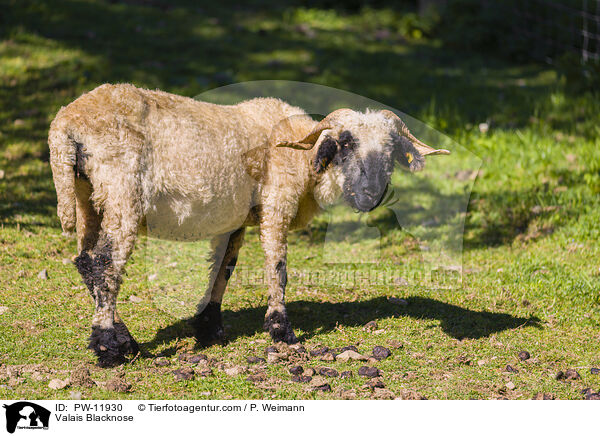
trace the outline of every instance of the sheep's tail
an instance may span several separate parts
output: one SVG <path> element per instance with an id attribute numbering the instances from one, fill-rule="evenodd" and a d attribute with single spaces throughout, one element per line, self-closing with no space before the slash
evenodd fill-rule
<path id="1" fill-rule="evenodd" d="M 57 197 L 57 212 L 64 233 L 71 233 L 75 230 L 76 224 L 76 201 L 75 178 L 76 152 L 76 144 L 68 135 L 66 127 L 61 121 L 58 115 L 51 125 L 49 133 L 48 142 L 50 150 L 50 160 Z"/>

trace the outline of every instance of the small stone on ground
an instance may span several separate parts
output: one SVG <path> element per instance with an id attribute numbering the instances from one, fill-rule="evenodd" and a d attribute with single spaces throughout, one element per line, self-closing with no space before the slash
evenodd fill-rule
<path id="1" fill-rule="evenodd" d="M 304 370 L 302 366 L 294 366 L 289 368 L 289 372 L 294 375 L 301 375 L 304 371 Z"/>
<path id="2" fill-rule="evenodd" d="M 359 376 L 367 377 L 372 378 L 377 377 L 381 374 L 380 373 L 379 369 L 375 367 L 370 367 L 364 366 L 360 368 L 358 372 Z"/>
<path id="3" fill-rule="evenodd" d="M 311 382 L 312 378 L 311 376 L 299 375 L 295 375 L 291 377 L 291 379 L 292 381 L 298 383 L 307 383 Z"/>
<path id="4" fill-rule="evenodd" d="M 298 354 L 304 354 L 307 352 L 305 347 L 303 345 L 296 343 L 298 344 L 293 344 L 289 346 L 291 350 L 295 351 Z"/>
<path id="5" fill-rule="evenodd" d="M 203 361 L 207 361 L 208 359 L 206 355 L 204 354 L 199 354 L 183 353 L 179 355 L 179 359 L 180 361 L 189 363 L 193 364 L 197 364 Z"/>
<path id="6" fill-rule="evenodd" d="M 316 374 L 316 370 L 315 372 L 314 368 L 308 368 L 304 370 L 303 375 L 306 376 L 311 376 L 311 377 L 315 375 Z"/>
<path id="7" fill-rule="evenodd" d="M 170 365 L 170 361 L 165 357 L 159 357 L 154 360 L 154 365 L 158 367 L 164 367 Z"/>
<path id="8" fill-rule="evenodd" d="M 234 377 L 241 374 L 245 373 L 248 369 L 242 366 L 234 366 L 232 367 L 226 368 L 223 370 L 225 374 L 231 377 Z"/>
<path id="9" fill-rule="evenodd" d="M 310 382 L 310 384 L 311 386 L 316 387 L 321 386 L 327 384 L 327 380 L 324 377 L 320 376 L 314 376 Z"/>
<path id="10" fill-rule="evenodd" d="M 341 399 L 346 400 L 351 400 L 356 398 L 356 390 L 354 389 L 344 389 L 340 390 L 338 395 L 339 395 Z"/>
<path id="11" fill-rule="evenodd" d="M 565 372 L 561 371 L 558 372 L 555 377 L 556 380 L 577 380 L 581 378 L 579 374 L 576 370 L 572 369 L 567 369 Z"/>
<path id="12" fill-rule="evenodd" d="M 69 385 L 68 381 L 57 379 L 53 379 L 49 382 L 48 386 L 50 389 L 57 390 L 63 389 Z"/>
<path id="13" fill-rule="evenodd" d="M 194 370 L 191 368 L 183 368 L 172 371 L 172 373 L 175 377 L 176 380 L 190 380 L 194 379 Z"/>
<path id="14" fill-rule="evenodd" d="M 198 355 L 193 355 L 189 357 L 187 361 L 192 364 L 197 364 L 203 361 L 207 361 L 208 360 L 206 355 L 202 354 L 196 354 Z"/>
<path id="15" fill-rule="evenodd" d="M 329 348 L 325 346 L 326 347 L 321 347 L 314 349 L 310 351 L 310 355 L 314 357 L 321 356 L 328 352 L 329 350 Z"/>
<path id="16" fill-rule="evenodd" d="M 380 388 L 385 388 L 385 386 L 383 382 L 380 377 L 376 377 L 371 379 L 365 384 L 366 387 L 371 389 Z"/>
<path id="17" fill-rule="evenodd" d="M 258 374 L 253 374 L 249 375 L 246 379 L 246 381 L 253 382 L 261 382 L 266 380 L 266 375 L 262 373 L 256 373 Z"/>
<path id="18" fill-rule="evenodd" d="M 529 352 L 527 351 L 520 351 L 518 354 L 519 359 L 523 361 L 527 360 L 531 357 Z"/>
<path id="19" fill-rule="evenodd" d="M 283 353 L 273 352 L 267 354 L 267 363 L 272 364 L 278 363 L 280 361 L 287 357 L 287 355 Z"/>
<path id="20" fill-rule="evenodd" d="M 72 385 L 74 386 L 89 387 L 93 387 L 97 385 L 91 378 L 89 370 L 82 366 L 76 369 L 71 373 L 70 380 Z"/>
<path id="21" fill-rule="evenodd" d="M 375 346 L 373 350 L 373 357 L 377 360 L 383 360 L 391 356 L 391 351 L 388 349 L 384 347 L 380 346 Z"/>
<path id="22" fill-rule="evenodd" d="M 336 370 L 332 368 L 326 367 L 321 367 L 318 374 L 329 377 L 337 377 L 339 376 L 339 372 Z"/>
<path id="23" fill-rule="evenodd" d="M 195 370 L 195 374 L 200 376 L 203 377 L 207 377 L 213 374 L 213 372 L 211 368 L 207 367 L 200 367 Z"/>
<path id="24" fill-rule="evenodd" d="M 328 362 L 336 360 L 335 359 L 335 357 L 333 353 L 326 353 L 320 357 L 320 360 L 323 361 L 328 361 Z"/>
<path id="25" fill-rule="evenodd" d="M 391 391 L 387 389 L 383 388 L 375 388 L 373 394 L 373 398 L 378 399 L 390 400 L 395 398 L 395 394 Z"/>
<path id="26" fill-rule="evenodd" d="M 600 400 L 600 392 L 594 392 L 591 388 L 587 388 L 582 391 L 582 392 L 584 395 L 584 399 L 587 400 Z"/>
<path id="27" fill-rule="evenodd" d="M 365 356 L 360 354 L 353 350 L 347 350 L 335 356 L 336 361 L 346 362 L 350 360 L 355 360 L 366 361 L 368 358 Z"/>
<path id="28" fill-rule="evenodd" d="M 401 390 L 398 397 L 395 398 L 398 400 L 427 400 L 427 398 L 417 392 L 409 390 Z"/>
<path id="29" fill-rule="evenodd" d="M 323 384 L 325 385 L 316 386 L 311 389 L 315 391 L 329 392 L 332 390 L 330 385 L 328 384 Z"/>
<path id="30" fill-rule="evenodd" d="M 131 389 L 131 385 L 121 378 L 120 377 L 116 377 L 106 382 L 105 387 L 105 389 L 110 391 L 117 392 L 129 392 Z"/>
<path id="31" fill-rule="evenodd" d="M 555 399 L 555 395 L 550 393 L 538 393 L 534 395 L 532 399 L 535 400 L 553 400 Z"/>

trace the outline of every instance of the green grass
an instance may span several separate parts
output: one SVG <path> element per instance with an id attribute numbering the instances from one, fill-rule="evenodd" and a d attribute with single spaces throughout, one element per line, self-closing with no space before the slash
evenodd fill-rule
<path id="1" fill-rule="evenodd" d="M 85 350 L 93 304 L 73 265 L 62 261 L 75 255 L 75 240 L 62 237 L 57 217 L 46 140 L 48 126 L 59 107 L 103 82 L 126 82 L 193 96 L 218 86 L 241 81 L 273 79 L 304 81 L 337 87 L 398 108 L 446 134 L 483 160 L 465 219 L 462 287 L 447 287 L 411 279 L 408 285 L 368 281 L 362 274 L 374 270 L 396 278 L 418 274 L 424 254 L 420 249 L 420 237 L 441 240 L 447 233 L 429 234 L 417 212 L 411 237 L 390 223 L 389 211 L 381 210 L 366 218 L 370 225 L 384 230 L 379 264 L 323 265 L 323 245 L 328 216 L 320 216 L 309 228 L 290 237 L 288 303 L 291 321 L 307 350 L 322 344 L 332 348 L 353 344 L 368 355 L 374 346 L 402 342 L 389 358 L 379 363 L 385 386 L 397 395 L 408 389 L 433 399 L 528 398 L 541 391 L 563 399 L 582 399 L 581 388 L 600 389 L 600 376 L 590 374 L 589 368 L 600 366 L 600 237 L 600 103 L 596 93 L 569 95 L 557 73 L 542 64 L 513 64 L 488 56 L 449 51 L 436 39 L 424 39 L 406 11 L 385 9 L 353 11 L 302 8 L 281 1 L 266 11 L 253 6 L 238 8 L 224 3 L 198 8 L 181 1 L 170 7 L 158 0 L 150 3 L 59 0 L 46 2 L 3 1 L 4 22 L 0 28 L 0 171 L 0 306 L 9 308 L 0 317 L 0 398 L 69 398 L 72 391 L 80 391 L 84 398 L 338 398 L 339 389 L 355 389 L 359 399 L 371 397 L 357 371 L 361 363 L 301 362 L 304 367 L 330 366 L 355 373 L 353 379 L 331 379 L 332 393 L 310 392 L 305 385 L 292 383 L 285 363 L 266 366 L 266 383 L 246 382 L 247 375 L 228 376 L 215 364 L 214 375 L 185 382 L 176 381 L 170 371 L 181 366 L 177 355 L 195 346 L 185 319 L 192 314 L 206 284 L 206 243 L 178 244 L 142 239 L 131 259 L 119 299 L 120 312 L 147 354 L 168 357 L 171 366 L 157 368 L 149 356 L 114 370 L 96 369 L 91 351 Z M 245 365 L 247 355 L 262 355 L 270 342 L 261 327 L 266 305 L 266 291 L 254 274 L 261 269 L 262 256 L 256 230 L 250 230 L 224 303 L 224 319 L 230 343 L 203 351 L 223 365 Z M 49 390 L 50 378 L 66 379 L 80 364 L 89 367 L 94 380 L 105 381 L 120 373 L 133 386 L 130 393 L 112 393 L 99 387 Z M 455 168 L 438 158 L 414 183 L 430 176 L 450 181 L 452 192 L 461 194 Z M 328 242 L 334 253 L 360 252 L 368 242 Z M 570 367 L 579 370 L 580 381 L 556 381 L 553 375 Z M 336 275 L 340 280 L 307 280 L 307 271 Z M 352 213 L 334 207 L 330 219 L 345 223 Z M 375 334 L 361 327 L 375 319 L 381 331 Z M 392 305 L 387 297 L 405 298 L 407 306 Z M 516 355 L 526 349 L 532 358 L 522 363 Z M 519 369 L 519 373 L 504 373 L 507 363 Z M 426 202 L 425 189 L 411 200 Z M 37 278 L 40 270 L 48 269 L 48 281 Z M 433 202 L 427 210 L 443 209 Z M 401 189 L 403 177 L 394 176 Z"/>

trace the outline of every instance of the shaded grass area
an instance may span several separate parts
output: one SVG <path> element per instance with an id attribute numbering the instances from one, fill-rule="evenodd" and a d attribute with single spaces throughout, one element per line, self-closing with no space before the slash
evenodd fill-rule
<path id="1" fill-rule="evenodd" d="M 365 381 L 356 375 L 359 363 L 304 362 L 304 366 L 329 366 L 354 372 L 354 379 L 331 381 L 334 393 L 317 393 L 291 381 L 285 363 L 266 367 L 267 384 L 248 383 L 246 374 L 232 377 L 216 368 L 212 377 L 177 383 L 170 371 L 182 365 L 176 356 L 195 347 L 187 321 L 206 286 L 206 244 L 162 252 L 143 239 L 131 260 L 120 297 L 120 312 L 147 355 L 118 370 L 97 370 L 86 347 L 92 303 L 69 259 L 75 254 L 75 242 L 60 235 L 46 142 L 47 129 L 58 108 L 103 82 L 126 82 L 192 96 L 214 87 L 247 80 L 280 79 L 312 82 L 352 91 L 397 108 L 442 131 L 483 159 L 466 216 L 461 289 L 440 289 L 402 278 L 419 269 L 423 253 L 419 241 L 399 228 L 389 208 L 368 216 L 369 224 L 382 232 L 382 258 L 378 265 L 353 266 L 358 272 L 378 269 L 392 274 L 392 283 L 369 282 L 311 283 L 303 274 L 324 268 L 321 250 L 328 221 L 321 216 L 305 231 L 293 234 L 290 244 L 290 278 L 287 296 L 291 320 L 306 347 L 355 345 L 366 355 L 376 346 L 400 341 L 403 347 L 392 349 L 392 357 L 379 363 L 386 387 L 396 393 L 409 388 L 431 398 L 530 398 L 537 392 L 553 393 L 559 398 L 582 398 L 581 388 L 600 389 L 600 381 L 588 369 L 600 365 L 599 326 L 600 149 L 598 142 L 600 105 L 596 94 L 569 95 L 555 71 L 538 64 L 515 65 L 487 56 L 452 51 L 436 40 L 424 39 L 404 24 L 411 7 L 344 10 L 277 1 L 266 10 L 251 3 L 242 7 L 226 3 L 198 7 L 195 2 L 3 1 L 0 34 L 0 171 L 0 306 L 8 308 L 0 317 L 0 396 L 11 398 L 68 398 L 71 391 L 80 390 L 85 398 L 337 398 L 339 389 L 355 389 L 359 398 L 369 398 L 372 392 L 361 388 Z M 248 355 L 263 355 L 268 339 L 261 327 L 266 301 L 264 286 L 243 281 L 242 271 L 259 271 L 263 259 L 255 230 L 249 233 L 223 307 L 229 344 L 205 351 L 224 365 L 246 365 Z M 50 378 L 66 379 L 77 365 L 87 365 L 99 383 L 122 371 L 133 386 L 130 394 L 76 386 L 55 392 L 47 387 Z M 583 378 L 570 382 L 554 381 L 556 371 L 575 367 Z M 450 196 L 432 208 L 440 213 L 458 199 Z M 379 323 L 379 333 L 366 332 L 361 326 L 374 319 Z M 156 368 L 151 357 L 166 356 L 171 366 Z M 472 174 L 459 174 L 448 168 L 448 177 L 457 180 L 476 176 L 477 167 Z M 405 204 L 401 213 L 419 217 L 420 210 Z M 526 348 L 532 359 L 520 362 L 515 355 Z M 344 224 L 347 212 L 335 210 L 332 215 Z M 404 298 L 406 306 L 393 305 L 387 297 Z M 507 363 L 520 369 L 518 373 L 506 373 Z M 48 270 L 48 281 L 37 277 L 42 269 Z M 349 251 L 342 240 L 334 249 Z M 425 172 L 422 191 L 429 190 Z M 358 243 L 351 250 L 366 249 Z"/>
<path id="2" fill-rule="evenodd" d="M 405 309 L 397 309 L 382 296 L 368 300 L 350 303 L 346 302 L 293 301 L 287 307 L 291 316 L 296 314 L 299 321 L 295 323 L 296 327 L 305 333 L 299 339 L 303 341 L 313 338 L 318 333 L 332 332 L 337 326 L 362 327 L 371 320 L 407 316 L 418 319 L 432 319 L 438 321 L 443 332 L 456 339 L 473 338 L 481 338 L 500 331 L 526 325 L 537 325 L 539 319 L 534 317 L 528 318 L 514 317 L 508 314 L 480 311 L 474 311 L 425 297 L 409 297 L 404 300 L 408 303 Z M 257 321 L 266 313 L 267 305 L 249 308 L 233 312 L 225 311 L 223 316 L 232 321 L 232 326 L 228 335 L 229 340 L 234 341 L 238 337 L 262 332 L 262 326 Z M 158 345 L 170 342 L 184 332 L 191 336 L 193 332 L 186 327 L 190 323 L 191 319 L 183 319 L 159 331 L 153 340 L 145 345 L 150 348 L 154 348 Z M 240 329 L 235 326 L 251 326 L 256 325 L 256 330 Z"/>

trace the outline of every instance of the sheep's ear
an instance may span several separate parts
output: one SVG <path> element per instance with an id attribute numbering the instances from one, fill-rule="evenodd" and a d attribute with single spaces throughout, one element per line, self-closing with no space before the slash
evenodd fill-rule
<path id="1" fill-rule="evenodd" d="M 283 141 L 276 144 L 276 147 L 285 147 L 303 150 L 309 150 L 314 147 L 323 131 L 333 128 L 330 124 L 321 122 L 311 131 L 308 135 L 301 139 L 296 141 Z"/>
<path id="2" fill-rule="evenodd" d="M 393 133 L 392 137 L 394 141 L 394 158 L 403 166 L 413 172 L 422 170 L 425 164 L 425 160 L 423 156 L 420 152 L 410 140 L 404 136 Z"/>
<path id="3" fill-rule="evenodd" d="M 313 166 L 316 173 L 321 173 L 327 168 L 334 158 L 336 154 L 339 150 L 339 146 L 337 141 L 331 137 L 327 137 L 322 140 L 317 151 L 315 158 L 313 162 Z"/>
<path id="4" fill-rule="evenodd" d="M 296 141 L 283 141 L 277 143 L 277 147 L 287 147 L 304 150 L 312 149 L 317 143 L 320 136 L 326 130 L 333 129 L 337 126 L 338 128 L 343 123 L 340 123 L 341 119 L 352 115 L 353 111 L 351 109 L 343 108 L 342 109 L 338 109 L 330 113 L 318 123 L 308 135 L 301 139 Z"/>
<path id="5" fill-rule="evenodd" d="M 446 155 L 450 154 L 450 151 L 443 149 L 435 149 L 424 143 L 412 135 L 405 123 L 393 112 L 388 110 L 382 110 L 381 112 L 386 118 L 391 120 L 394 124 L 396 129 L 396 133 L 407 138 L 414 148 L 416 148 L 422 156 L 433 155 Z"/>

